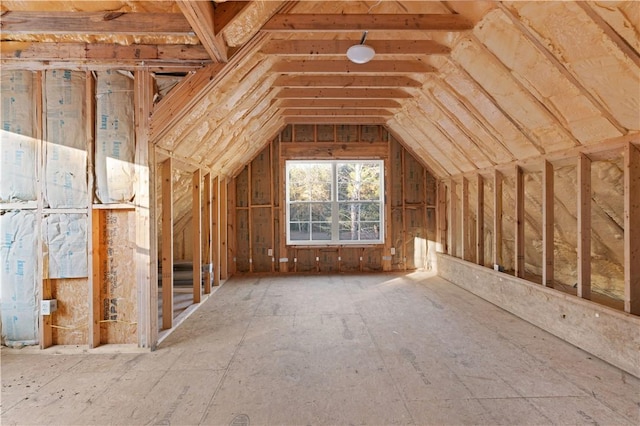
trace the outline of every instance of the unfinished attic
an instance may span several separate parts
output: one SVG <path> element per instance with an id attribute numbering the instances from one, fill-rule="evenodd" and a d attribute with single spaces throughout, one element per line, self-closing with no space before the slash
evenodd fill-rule
<path id="1" fill-rule="evenodd" d="M 1 145 L 0 200 L 2 337 L 4 346 L 76 346 L 90 350 L 107 345 L 127 345 L 152 349 L 231 277 L 262 273 L 271 276 L 430 271 L 640 378 L 640 6 L 639 2 L 267 1 L 2 1 Z M 373 59 L 347 58 L 347 50 L 360 44 Z"/>

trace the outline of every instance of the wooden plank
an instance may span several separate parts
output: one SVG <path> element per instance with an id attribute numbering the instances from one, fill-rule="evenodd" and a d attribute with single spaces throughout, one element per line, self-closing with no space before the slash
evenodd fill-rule
<path id="1" fill-rule="evenodd" d="M 164 330 L 172 328 L 173 322 L 173 202 L 172 198 L 173 190 L 172 166 L 173 160 L 169 158 L 163 162 L 161 174 L 162 184 L 162 266 L 162 329 Z"/>
<path id="2" fill-rule="evenodd" d="M 516 166 L 515 175 L 515 241 L 514 245 L 515 253 L 515 276 L 522 278 L 524 278 L 525 270 L 525 244 L 524 239 L 525 235 L 524 231 L 525 223 L 525 196 L 524 173 L 522 168 Z"/>
<path id="3" fill-rule="evenodd" d="M 228 25 L 251 3 L 247 1 L 226 1 L 222 2 L 213 2 L 214 10 L 214 23 L 213 27 L 216 35 L 220 34 L 225 28 Z"/>
<path id="4" fill-rule="evenodd" d="M 576 199 L 577 204 L 577 296 L 591 300 L 591 162 L 590 158 L 585 155 L 578 155 Z"/>
<path id="5" fill-rule="evenodd" d="M 91 307 L 90 312 L 91 318 L 90 318 L 88 342 L 90 348 L 94 348 L 99 346 L 101 341 L 100 331 L 101 311 L 102 301 L 101 296 L 102 278 L 105 271 L 102 270 L 102 259 L 106 258 L 106 242 L 104 241 L 102 229 L 106 226 L 104 222 L 104 215 L 101 210 L 92 210 L 92 238 L 91 242 L 92 260 L 92 279 L 89 293 L 90 297 L 89 303 Z"/>
<path id="6" fill-rule="evenodd" d="M 461 229 L 462 242 L 461 253 L 461 258 L 464 260 L 470 260 L 470 217 L 469 194 L 469 180 L 463 176 L 461 184 Z"/>
<path id="7" fill-rule="evenodd" d="M 150 166 L 156 163 L 150 160 L 154 152 L 149 140 L 149 119 L 153 103 L 154 89 L 154 82 L 150 72 L 146 70 L 139 70 L 134 73 L 135 88 L 134 86 L 135 129 L 136 149 L 135 153 L 136 175 L 135 200 L 135 235 L 136 249 L 135 256 L 136 280 L 138 288 L 137 296 L 138 324 L 138 346 L 150 348 L 155 346 L 157 339 L 157 272 L 156 245 L 155 228 L 156 224 L 152 207 L 152 199 L 155 203 L 155 183 Z"/>
<path id="8" fill-rule="evenodd" d="M 212 252 L 213 274 L 213 286 L 220 286 L 221 270 L 221 253 L 220 210 L 221 200 L 219 196 L 220 188 L 220 181 L 219 177 L 215 177 L 212 186 L 212 210 L 211 227 L 212 233 L 211 237 L 212 241 Z"/>
<path id="9" fill-rule="evenodd" d="M 287 124 L 337 124 L 335 125 L 343 124 L 347 125 L 348 124 L 385 125 L 389 117 L 355 117 L 351 116 L 343 117 L 321 117 L 284 117 L 284 122 Z"/>
<path id="10" fill-rule="evenodd" d="M 192 223 L 193 233 L 192 237 L 193 265 L 193 303 L 200 303 L 202 291 L 202 198 L 201 191 L 202 173 L 200 169 L 193 172 L 192 181 Z"/>
<path id="11" fill-rule="evenodd" d="M 276 93 L 275 97 L 279 99 L 289 98 L 322 99 L 373 99 L 377 98 L 388 99 L 407 99 L 413 97 L 409 93 L 401 89 L 362 88 L 347 89 L 333 88 L 284 88 Z"/>
<path id="12" fill-rule="evenodd" d="M 280 133 L 279 137 L 280 141 L 278 149 L 278 164 L 277 168 L 278 172 L 278 184 L 276 188 L 278 199 L 283 201 L 279 212 L 279 221 L 280 225 L 279 236 L 279 259 L 278 257 L 279 272 L 284 273 L 289 272 L 289 259 L 286 241 L 286 228 L 288 225 L 286 219 L 287 210 L 286 189 L 286 180 L 285 161 L 287 158 L 284 150 L 287 143 L 282 143 L 284 139 L 288 139 L 290 129 L 292 131 L 293 126 L 288 126 Z"/>
<path id="13" fill-rule="evenodd" d="M 390 74 L 419 73 L 428 73 L 435 72 L 436 68 L 418 60 L 396 60 L 392 61 L 378 60 L 373 60 L 364 64 L 357 64 L 344 60 L 281 60 L 273 65 L 271 69 L 272 73 L 293 74 L 373 74 L 377 75 Z"/>
<path id="14" fill-rule="evenodd" d="M 484 179 L 479 173 L 476 176 L 477 185 L 476 216 L 476 248 L 475 246 L 476 254 L 476 261 L 478 265 L 484 266 L 484 250 L 485 252 L 484 241 L 485 234 L 484 225 Z"/>
<path id="15" fill-rule="evenodd" d="M 502 218 L 503 214 L 502 201 L 503 197 L 502 184 L 503 178 L 501 173 L 496 169 L 493 174 L 494 192 L 494 198 L 493 203 L 494 211 L 493 232 L 494 230 L 493 249 L 493 260 L 494 268 L 498 265 L 502 265 L 502 249 L 503 245 L 502 228 Z"/>
<path id="16" fill-rule="evenodd" d="M 312 109 L 280 109 L 280 114 L 285 117 L 377 117 L 392 116 L 393 112 L 382 109 L 320 109 L 316 110 Z"/>
<path id="17" fill-rule="evenodd" d="M 236 207 L 236 179 L 229 179 L 227 184 L 228 188 L 228 194 L 227 209 L 225 213 L 227 217 L 227 255 L 228 273 L 230 277 L 236 273 L 236 254 L 237 250 L 236 235 L 236 224 L 234 212 Z"/>
<path id="18" fill-rule="evenodd" d="M 406 31 L 424 30 L 437 31 L 460 31 L 472 29 L 473 23 L 461 15 L 453 14 L 276 14 L 262 27 L 260 31 L 271 32 L 288 32 L 327 31 L 331 32 L 340 31 L 361 31 L 365 30 Z"/>
<path id="19" fill-rule="evenodd" d="M 624 268 L 625 272 L 624 285 L 625 312 L 636 315 L 640 315 L 640 149 L 632 143 L 627 143 L 624 152 L 624 253 Z"/>
<path id="20" fill-rule="evenodd" d="M 301 109 L 305 108 L 312 109 L 321 109 L 325 108 L 329 109 L 344 108 L 357 108 L 361 109 L 374 108 L 383 108 L 387 109 L 392 108 L 400 108 L 402 105 L 395 100 L 391 99 L 332 99 L 307 99 L 288 98 L 284 99 L 278 99 L 276 105 L 280 108 L 294 108 Z"/>
<path id="21" fill-rule="evenodd" d="M 3 37 L 9 37 L 22 34 L 37 35 L 67 34 L 94 35 L 100 34 L 115 35 L 121 34 L 129 36 L 136 35 L 149 35 L 149 33 L 157 33 L 166 36 L 174 35 L 181 36 L 188 36 L 192 29 L 189 23 L 182 14 L 172 13 L 137 13 L 115 12 L 86 12 L 76 11 L 70 12 L 48 11 L 9 11 L 2 15 L 2 27 Z"/>
<path id="22" fill-rule="evenodd" d="M 544 160 L 542 174 L 542 267 L 542 282 L 544 286 L 554 288 L 554 202 L 555 198 L 554 193 L 554 166 L 549 162 Z"/>
<path id="23" fill-rule="evenodd" d="M 270 40 L 261 50 L 261 52 L 269 55 L 298 56 L 313 57 L 327 55 L 344 55 L 349 48 L 359 42 L 354 40 L 304 40 L 288 39 L 286 40 Z M 374 49 L 377 55 L 419 55 L 450 54 L 450 48 L 433 40 L 367 40 L 366 44 Z"/>
<path id="24" fill-rule="evenodd" d="M 437 251 L 440 253 L 448 253 L 447 238 L 447 228 L 446 205 L 447 200 L 446 193 L 446 186 L 442 180 L 438 180 L 437 185 Z"/>
<path id="25" fill-rule="evenodd" d="M 392 270 L 392 261 L 393 257 L 391 251 L 393 245 L 391 223 L 391 202 L 384 202 L 384 231 L 385 239 L 384 250 L 382 254 L 382 270 L 387 272 Z M 391 165 L 389 160 L 384 161 L 384 188 L 385 194 L 391 194 L 391 182 L 393 177 L 391 173 Z M 387 158 L 391 158 L 391 146 L 393 142 L 387 133 L 387 140 L 385 141 L 387 152 Z"/>
<path id="26" fill-rule="evenodd" d="M 215 31 L 214 6 L 213 2 L 207 1 L 199 1 L 177 0 L 175 1 L 198 37 L 200 41 L 212 58 L 218 62 L 227 62 L 228 58 L 227 51 L 227 47 L 222 36 Z"/>
<path id="27" fill-rule="evenodd" d="M 225 280 L 229 278 L 228 251 L 228 228 L 227 224 L 228 212 L 228 186 L 227 181 L 224 177 L 219 177 L 219 237 L 220 245 L 219 243 L 220 271 L 220 279 Z"/>
<path id="28" fill-rule="evenodd" d="M 383 75 L 379 76 L 363 75 L 280 75 L 271 85 L 275 87 L 339 87 L 343 88 L 364 87 L 421 87 L 423 83 L 405 75 Z"/>
<path id="29" fill-rule="evenodd" d="M 202 217 L 203 255 L 202 259 L 204 266 L 204 272 L 203 276 L 204 280 L 204 294 L 208 294 L 211 293 L 211 283 L 213 279 L 211 270 L 212 268 L 212 236 L 211 234 L 212 216 L 211 212 L 212 208 L 212 194 L 211 189 L 212 182 L 210 173 L 205 173 L 203 180 L 203 212 Z"/>
<path id="30" fill-rule="evenodd" d="M 281 149 L 281 154 L 286 158 L 291 159 L 295 158 L 299 159 L 304 158 L 308 159 L 337 158 L 348 158 L 352 159 L 363 158 L 385 158 L 388 154 L 388 148 L 387 143 L 383 142 L 354 144 L 339 144 L 332 142 L 298 142 L 294 144 L 282 144 Z"/>
<path id="31" fill-rule="evenodd" d="M 449 200 L 450 204 L 449 208 L 448 233 L 448 247 L 449 249 L 448 254 L 452 256 L 457 256 L 457 244 L 458 232 L 457 211 L 457 207 L 456 182 L 452 178 L 449 182 Z"/>

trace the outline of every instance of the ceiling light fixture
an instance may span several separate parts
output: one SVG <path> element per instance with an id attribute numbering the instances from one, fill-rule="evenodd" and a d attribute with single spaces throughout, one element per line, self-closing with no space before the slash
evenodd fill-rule
<path id="1" fill-rule="evenodd" d="M 346 53 L 349 60 L 357 64 L 363 64 L 369 62 L 373 58 L 375 54 L 375 50 L 370 46 L 364 44 L 368 33 L 368 31 L 364 31 L 362 38 L 359 44 L 354 45 L 349 48 Z"/>

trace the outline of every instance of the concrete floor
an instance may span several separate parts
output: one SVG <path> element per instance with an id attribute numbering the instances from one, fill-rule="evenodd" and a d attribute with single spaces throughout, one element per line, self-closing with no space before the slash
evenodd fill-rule
<path id="1" fill-rule="evenodd" d="M 29 354 L 22 350 L 2 350 L 2 424 L 202 424 L 239 425 L 280 424 L 376 424 L 640 424 L 640 380 L 554 337 L 442 279 L 426 273 L 407 274 L 264 277 L 235 278 L 226 283 L 152 353 L 58 354 Z"/>

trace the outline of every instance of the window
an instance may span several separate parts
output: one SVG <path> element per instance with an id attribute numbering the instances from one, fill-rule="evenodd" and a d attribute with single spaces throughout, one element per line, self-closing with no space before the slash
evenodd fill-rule
<path id="1" fill-rule="evenodd" d="M 297 245 L 356 244 L 378 244 L 384 241 L 383 228 L 383 204 L 384 185 L 383 160 L 351 161 L 296 161 L 286 161 L 286 198 L 287 244 Z"/>

